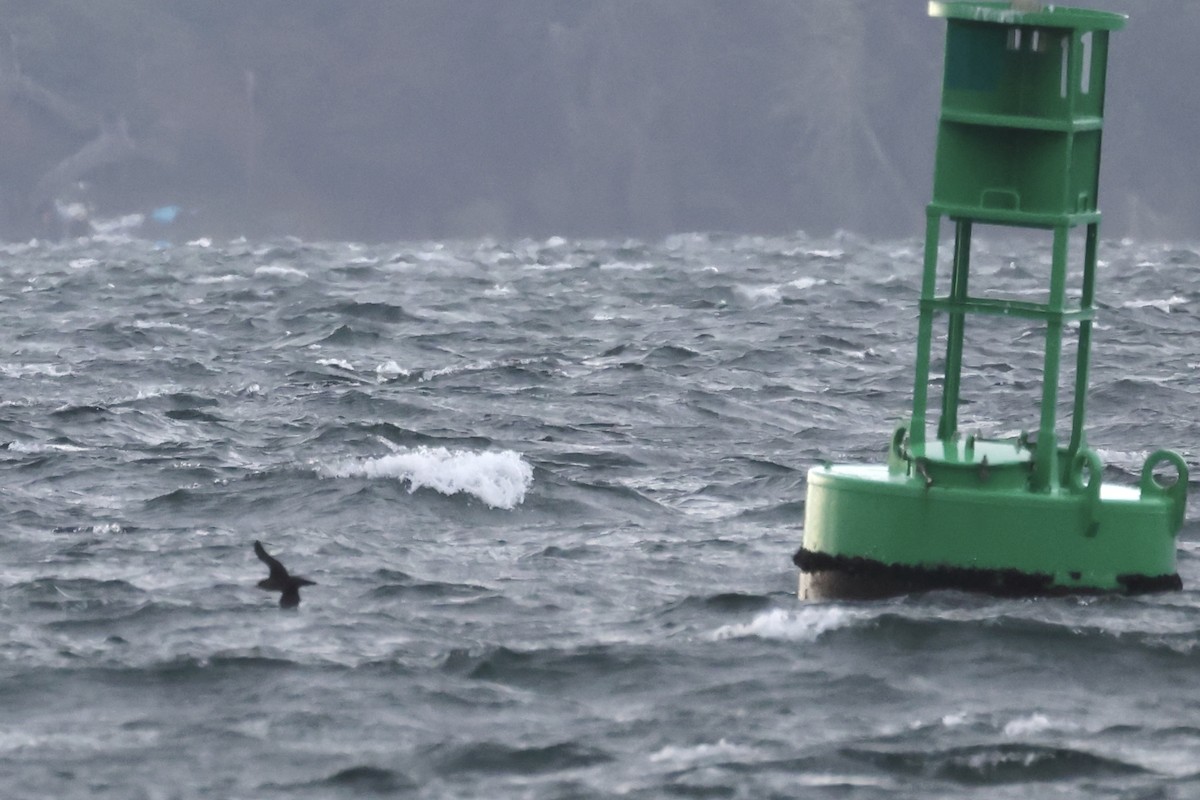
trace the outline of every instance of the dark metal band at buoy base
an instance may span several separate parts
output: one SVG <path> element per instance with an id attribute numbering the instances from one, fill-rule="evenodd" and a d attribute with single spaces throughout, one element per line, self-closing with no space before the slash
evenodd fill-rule
<path id="1" fill-rule="evenodd" d="M 1026 572 L 1014 569 L 994 569 L 947 566 L 924 566 L 894 563 L 890 564 L 867 558 L 832 555 L 801 548 L 793 555 L 793 563 L 818 581 L 837 583 L 839 598 L 874 598 L 920 591 L 953 589 L 985 593 L 997 596 L 1060 596 L 1098 593 L 1082 587 L 1068 587 L 1055 584 L 1052 574 Z M 1126 595 L 1182 590 L 1182 581 L 1177 573 L 1152 576 L 1129 573 L 1116 577 Z"/>

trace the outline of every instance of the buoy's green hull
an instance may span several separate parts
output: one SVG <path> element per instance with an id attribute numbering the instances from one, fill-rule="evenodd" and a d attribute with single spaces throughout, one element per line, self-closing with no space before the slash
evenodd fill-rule
<path id="1" fill-rule="evenodd" d="M 1102 459 L 1087 444 L 1085 424 L 1092 329 L 1095 317 L 1100 213 L 1097 203 L 1109 33 L 1124 26 L 1123 15 L 1047 6 L 1030 11 L 1001 0 L 958 2 L 930 2 L 930 14 L 947 19 L 946 51 L 932 200 L 927 211 L 911 415 L 893 434 L 885 466 L 823 466 L 810 471 L 803 543 L 795 556 L 803 598 L 847 598 L 946 588 L 1024 595 L 1153 591 L 1179 588 L 1175 539 L 1184 518 L 1189 470 L 1180 455 L 1163 449 L 1148 456 L 1137 487 L 1104 486 Z M 1040 359 L 1041 402 L 1036 429 L 1011 439 L 986 438 L 960 430 L 966 330 L 982 315 L 1033 321 L 1045 337 L 1041 355 L 1010 366 L 1034 375 Z M 1037 300 L 1012 298 L 971 280 L 972 232 L 976 224 L 1047 230 L 1052 234 L 1049 280 Z M 1071 382 L 1070 432 L 1059 431 L 1059 387 Z M 955 225 L 951 260 L 940 256 L 943 222 Z M 1064 335 L 1075 336 L 1074 373 L 1063 371 Z M 934 437 L 930 437 L 931 391 L 941 391 Z M 1082 255 L 1081 271 L 1068 269 L 1068 261 Z M 936 359 L 933 346 L 944 338 L 944 357 Z M 1084 240 L 1072 244 L 1073 232 L 1082 226 Z M 945 321 L 944 334 L 935 330 L 935 318 Z M 1067 286 L 1078 275 L 1078 288 Z"/>
<path id="2" fill-rule="evenodd" d="M 1114 592 L 1134 593 L 1179 588 L 1175 537 L 1180 520 L 1178 495 L 1119 486 L 1099 486 L 1099 493 L 1070 491 L 1036 492 L 1027 489 L 928 485 L 921 477 L 880 466 L 832 466 L 817 467 L 809 472 L 803 544 L 795 559 L 800 569 L 800 595 L 816 599 L 875 597 L 927 589 L 951 588 L 1020 595 Z"/>

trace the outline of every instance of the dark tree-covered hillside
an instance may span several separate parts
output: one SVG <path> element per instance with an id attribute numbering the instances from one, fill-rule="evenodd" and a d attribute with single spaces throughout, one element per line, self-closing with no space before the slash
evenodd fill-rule
<path id="1" fill-rule="evenodd" d="M 203 233 L 381 239 L 481 235 L 655 235 L 684 230 L 788 231 L 849 229 L 875 236 L 917 232 L 930 184 L 944 23 L 926 17 L 924 0 L 354 0 L 105 0 L 0 0 L 0 237 L 38 236 L 49 207 L 78 198 L 106 217 L 180 205 L 180 223 Z M 1200 204 L 1193 130 L 1200 100 L 1188 79 L 1199 63 L 1200 4 L 1179 0 L 1129 4 L 1131 25 L 1114 39 L 1103 193 L 1108 229 L 1160 236 L 1190 236 Z"/>

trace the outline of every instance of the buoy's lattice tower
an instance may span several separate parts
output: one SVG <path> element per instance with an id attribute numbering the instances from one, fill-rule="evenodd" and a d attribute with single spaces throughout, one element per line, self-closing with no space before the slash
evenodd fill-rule
<path id="1" fill-rule="evenodd" d="M 1125 25 L 1123 15 L 1068 7 L 1026 8 L 1005 2 L 934 2 L 928 11 L 947 22 L 944 78 L 932 201 L 928 207 L 911 419 L 893 433 L 886 465 L 823 465 L 809 472 L 803 543 L 793 560 L 800 569 L 800 595 L 809 598 L 870 597 L 924 589 L 954 588 L 1023 595 L 1104 591 L 1139 592 L 1180 588 L 1174 542 L 1183 520 L 1188 476 L 1185 462 L 1173 451 L 1159 450 L 1146 459 L 1137 487 L 1103 484 L 1100 456 L 1088 447 L 1084 430 L 1096 277 L 1099 213 L 1097 201 L 1109 34 Z M 1033 434 L 989 440 L 960 432 L 958 416 L 967 321 L 977 315 L 999 315 L 1037 322 L 1044 330 L 1040 416 Z M 974 295 L 970 283 L 971 239 L 974 224 L 1041 229 L 1053 235 L 1049 281 L 1043 303 Z M 1077 336 L 1070 432 L 1060 436 L 1057 410 L 1064 336 Z M 933 438 L 927 430 L 936 326 L 945 338 L 940 404 Z M 1082 232 L 1082 284 L 1068 292 L 1071 240 Z M 953 249 L 943 258 L 940 236 L 946 223 L 954 229 Z"/>

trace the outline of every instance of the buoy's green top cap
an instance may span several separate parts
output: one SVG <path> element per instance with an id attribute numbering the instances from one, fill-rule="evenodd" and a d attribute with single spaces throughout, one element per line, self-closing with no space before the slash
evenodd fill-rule
<path id="1" fill-rule="evenodd" d="M 957 2 L 953 0 L 931 0 L 929 7 L 929 16 L 997 24 L 1085 30 L 1118 30 L 1124 27 L 1127 17 L 1122 14 L 1070 7 L 1058 7 L 1048 4 L 1038 10 L 1027 11 L 1014 8 L 1012 2 Z"/>

